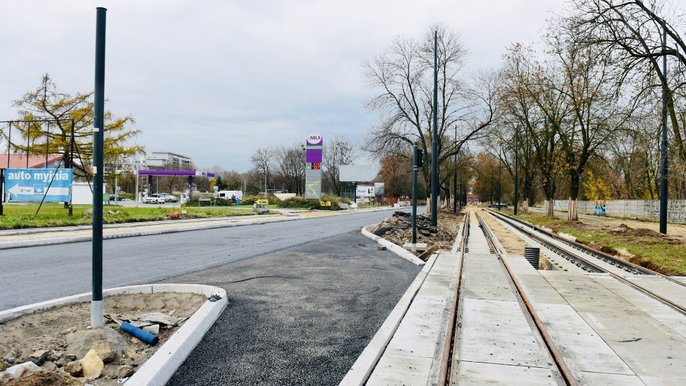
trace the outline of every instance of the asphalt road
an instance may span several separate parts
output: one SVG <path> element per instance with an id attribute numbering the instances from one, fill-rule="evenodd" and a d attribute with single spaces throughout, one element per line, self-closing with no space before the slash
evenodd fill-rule
<path id="1" fill-rule="evenodd" d="M 421 268 L 379 248 L 377 244 L 363 236 L 355 229 L 269 253 L 261 256 L 164 280 L 170 282 L 201 283 L 219 286 L 227 290 L 230 304 L 167 385 L 335 385 L 339 383 Z"/>
<path id="2" fill-rule="evenodd" d="M 356 230 L 365 225 L 378 222 L 391 214 L 391 210 L 266 224 L 184 232 L 171 234 L 104 240 L 104 263 L 103 281 L 105 287 L 146 283 L 258 256 Z M 0 310 L 74 294 L 91 291 L 91 242 L 0 250 Z"/>

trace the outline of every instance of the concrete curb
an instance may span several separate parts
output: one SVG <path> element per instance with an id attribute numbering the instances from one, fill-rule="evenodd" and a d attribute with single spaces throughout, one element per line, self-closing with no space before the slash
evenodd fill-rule
<path id="1" fill-rule="evenodd" d="M 363 235 L 375 241 L 379 244 L 385 247 L 389 250 L 393 252 L 400 257 L 420 266 L 425 265 L 425 262 L 410 252 L 399 246 L 372 233 L 368 231 L 366 227 L 363 227 L 361 231 Z"/>
<path id="2" fill-rule="evenodd" d="M 369 343 L 352 366 L 339 385 L 350 386 L 360 386 L 365 384 L 385 350 L 395 333 L 420 288 L 421 288 L 436 260 L 438 254 L 433 254 L 403 295 Z"/>
<path id="3" fill-rule="evenodd" d="M 204 285 L 186 284 L 151 284 L 115 288 L 104 290 L 104 295 L 131 294 L 149 294 L 163 292 L 177 292 L 196 293 L 209 297 L 217 294 L 221 299 L 214 302 L 207 300 L 140 368 L 127 380 L 126 385 L 164 385 L 171 377 L 213 324 L 228 304 L 226 291 L 222 288 Z M 89 301 L 92 293 L 80 294 L 20 307 L 0 312 L 0 323 L 24 315 L 43 311 L 63 305 Z"/>

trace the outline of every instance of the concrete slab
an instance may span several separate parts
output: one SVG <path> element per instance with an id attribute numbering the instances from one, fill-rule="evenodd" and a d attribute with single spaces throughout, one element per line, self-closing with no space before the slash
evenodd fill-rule
<path id="1" fill-rule="evenodd" d="M 570 366 L 575 374 L 586 372 L 627 375 L 635 375 L 627 365 L 583 319 L 569 304 L 537 304 L 535 307 L 543 322 L 547 326 L 555 345 L 559 347 L 566 363 Z"/>
<path id="2" fill-rule="evenodd" d="M 467 385 L 489 385 L 496 384 L 513 386 L 514 385 L 528 386 L 541 385 L 558 385 L 551 370 L 546 368 L 501 365 L 501 364 L 471 362 L 467 361 L 461 361 L 458 365 L 458 379 L 452 384 Z"/>
<path id="3" fill-rule="evenodd" d="M 631 276 L 625 276 L 626 279 L 649 290 L 653 293 L 671 301 L 672 302 L 686 309 L 686 286 L 675 283 L 658 276 L 640 275 L 633 275 Z"/>
<path id="4" fill-rule="evenodd" d="M 461 329 L 458 335 L 457 350 L 459 361 L 465 361 L 498 364 L 510 366 L 519 366 L 549 368 L 549 361 L 542 353 L 542 348 L 522 310 L 520 304 L 514 300 L 510 301 L 504 301 L 464 298 L 461 310 Z"/>
<path id="5" fill-rule="evenodd" d="M 640 292 L 608 276 L 604 278 L 594 276 L 594 280 L 602 285 L 606 288 L 633 305 L 675 332 L 683 337 L 686 337 L 686 318 L 672 308 L 659 301 Z"/>
<path id="6" fill-rule="evenodd" d="M 594 331 L 631 369 L 636 375 L 642 378 L 660 379 L 665 383 L 678 383 L 686 379 L 686 339 L 644 311 L 601 284 L 616 280 L 606 276 L 590 275 L 578 277 L 572 282 L 566 279 L 560 280 L 559 276 L 552 276 L 548 279 L 563 295 L 568 302 Z"/>
<path id="7" fill-rule="evenodd" d="M 455 339 L 453 372 L 451 376 L 451 384 L 512 384 L 519 381 L 521 385 L 541 384 L 559 384 L 560 380 L 552 367 L 552 359 L 547 351 L 543 342 L 522 306 L 506 271 L 496 255 L 487 253 L 486 241 L 481 232 L 473 230 L 469 238 L 469 253 L 465 254 L 459 304 L 458 330 Z M 530 266 L 529 274 L 536 271 Z M 486 253 L 474 253 L 479 250 Z"/>
<path id="8" fill-rule="evenodd" d="M 603 373 L 581 372 L 581 384 L 611 386 L 642 386 L 647 385 L 642 380 L 635 376 L 631 375 L 611 374 Z M 656 385 L 660 383 L 646 383 L 649 385 Z"/>
<path id="9" fill-rule="evenodd" d="M 448 331 L 448 321 L 452 302 L 457 293 L 456 289 L 458 282 L 456 273 L 461 263 L 455 253 L 441 253 L 437 255 L 435 262 L 422 286 L 417 293 L 403 319 L 367 381 L 368 385 L 415 384 L 427 384 L 439 367 L 440 357 Z"/>
<path id="10" fill-rule="evenodd" d="M 466 254 L 464 259 L 462 292 L 466 298 L 498 300 L 515 300 L 515 292 L 505 271 L 500 262 L 495 255 L 470 253 Z"/>

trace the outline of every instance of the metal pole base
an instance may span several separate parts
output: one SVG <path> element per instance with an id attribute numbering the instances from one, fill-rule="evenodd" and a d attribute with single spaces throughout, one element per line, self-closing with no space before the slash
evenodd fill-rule
<path id="1" fill-rule="evenodd" d="M 104 324 L 104 300 L 97 301 L 93 300 L 91 302 L 91 329 L 99 329 L 103 328 Z"/>

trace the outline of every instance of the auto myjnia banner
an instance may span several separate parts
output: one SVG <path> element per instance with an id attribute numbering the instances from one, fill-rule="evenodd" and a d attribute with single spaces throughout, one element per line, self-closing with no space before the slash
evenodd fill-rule
<path id="1" fill-rule="evenodd" d="M 71 201 L 73 173 L 73 169 L 39 168 L 28 168 L 26 169 L 6 169 L 4 172 L 4 186 L 5 194 L 9 201 L 33 201 L 60 202 L 66 202 Z"/>

